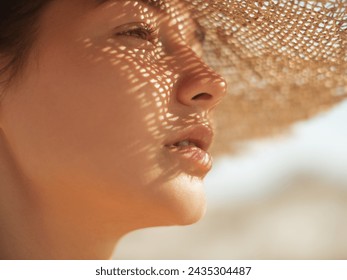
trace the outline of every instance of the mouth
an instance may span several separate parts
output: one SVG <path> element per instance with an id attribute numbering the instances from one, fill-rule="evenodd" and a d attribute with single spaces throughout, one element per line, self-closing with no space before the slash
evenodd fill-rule
<path id="1" fill-rule="evenodd" d="M 168 142 L 165 146 L 170 154 L 183 170 L 192 176 L 203 177 L 208 173 L 212 167 L 212 158 L 208 151 L 213 139 L 213 130 L 208 126 L 201 125 L 197 125 L 188 128 L 176 133 Z"/>

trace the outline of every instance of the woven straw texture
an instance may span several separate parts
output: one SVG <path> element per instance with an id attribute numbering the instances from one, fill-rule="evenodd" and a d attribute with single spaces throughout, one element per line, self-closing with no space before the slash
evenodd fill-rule
<path id="1" fill-rule="evenodd" d="M 206 31 L 205 59 L 228 80 L 229 94 L 221 105 L 217 118 L 217 127 L 219 138 L 214 152 L 224 151 L 232 143 L 278 133 L 296 121 L 308 118 L 319 112 L 326 110 L 347 96 L 347 1 L 342 0 L 318 1 L 276 0 L 267 1 L 233 0 L 211 1 L 196 0 L 187 2 L 188 6 L 194 10 L 192 14 Z"/>

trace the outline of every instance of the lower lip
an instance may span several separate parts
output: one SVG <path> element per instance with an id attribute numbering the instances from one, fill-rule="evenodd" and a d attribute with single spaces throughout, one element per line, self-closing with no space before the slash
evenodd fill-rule
<path id="1" fill-rule="evenodd" d="M 184 171 L 193 176 L 203 177 L 211 170 L 212 166 L 212 156 L 207 152 L 197 147 L 193 146 L 183 146 L 179 147 L 173 146 L 172 147 L 168 147 L 169 153 L 173 156 L 180 162 L 180 166 Z"/>

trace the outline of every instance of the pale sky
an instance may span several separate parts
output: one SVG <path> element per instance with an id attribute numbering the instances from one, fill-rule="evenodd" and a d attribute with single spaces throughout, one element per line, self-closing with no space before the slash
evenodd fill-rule
<path id="1" fill-rule="evenodd" d="M 250 144 L 243 155 L 220 158 L 215 160 L 214 168 L 206 178 L 206 191 L 210 202 L 215 203 L 255 198 L 266 195 L 279 188 L 290 178 L 299 174 L 306 174 L 315 176 L 320 180 L 328 180 L 333 185 L 345 184 L 347 191 L 347 100 L 327 112 L 317 116 L 311 120 L 294 125 L 289 136 L 276 139 L 258 141 Z"/>

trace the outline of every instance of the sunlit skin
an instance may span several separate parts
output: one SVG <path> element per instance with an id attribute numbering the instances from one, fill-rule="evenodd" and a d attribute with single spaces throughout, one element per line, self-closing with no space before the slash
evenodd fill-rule
<path id="1" fill-rule="evenodd" d="M 196 125 L 211 127 L 210 115 L 225 93 L 226 85 L 223 79 L 205 64 L 200 57 L 202 49 L 196 35 L 197 27 L 180 1 L 170 1 L 171 8 L 164 12 L 140 1 L 109 1 L 99 5 L 90 0 L 58 0 L 49 5 L 39 20 L 39 32 L 22 75 L 8 88 L 0 106 L 0 259 L 106 259 L 111 257 L 115 246 L 120 238 L 132 230 L 154 226 L 191 224 L 199 220 L 205 212 L 205 200 L 203 186 L 203 178 L 209 170 L 191 170 L 187 163 L 174 156 L 170 156 L 165 144 L 181 130 Z M 152 35 L 147 31 L 149 25 L 152 29 Z"/>

